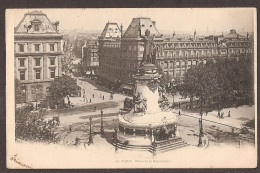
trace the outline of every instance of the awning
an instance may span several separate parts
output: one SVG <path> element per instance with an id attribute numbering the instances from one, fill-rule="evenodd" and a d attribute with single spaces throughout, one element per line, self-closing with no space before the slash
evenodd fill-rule
<path id="1" fill-rule="evenodd" d="M 90 75 L 91 73 L 91 71 L 87 71 L 86 74 L 86 75 Z"/>
<path id="2" fill-rule="evenodd" d="M 121 86 L 120 87 L 124 89 L 131 90 L 133 90 L 133 86 L 125 84 L 121 84 Z"/>
<path id="3" fill-rule="evenodd" d="M 95 72 L 96 71 L 91 71 L 91 75 L 96 75 Z"/>

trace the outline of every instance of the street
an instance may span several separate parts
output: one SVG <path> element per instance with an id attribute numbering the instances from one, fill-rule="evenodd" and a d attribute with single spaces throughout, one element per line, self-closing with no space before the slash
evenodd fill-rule
<path id="1" fill-rule="evenodd" d="M 76 106 L 73 108 L 58 110 L 53 110 L 46 115 L 46 118 L 50 118 L 55 116 L 59 116 L 61 122 L 56 131 L 57 136 L 59 143 L 63 145 L 72 146 L 76 143 L 75 139 L 78 138 L 80 143 L 84 144 L 88 141 L 90 116 L 92 117 L 92 133 L 96 134 L 100 132 L 100 120 L 101 108 L 103 112 L 104 128 L 107 137 L 106 141 L 109 141 L 114 130 L 115 125 L 114 120 L 116 118 L 120 108 L 123 108 L 123 101 L 127 96 L 120 94 L 114 94 L 113 100 L 109 99 L 111 93 L 103 91 L 103 90 L 91 84 L 83 78 L 84 79 L 77 79 L 77 83 L 85 90 L 85 95 L 89 102 L 84 102 L 84 98 L 80 97 L 71 97 L 71 102 Z M 227 115 L 227 111 L 231 111 L 231 117 L 226 117 L 223 119 L 217 118 L 217 111 L 208 112 L 207 117 L 204 112 L 203 119 L 203 126 L 204 132 L 209 140 L 209 145 L 216 145 L 222 143 L 238 146 L 239 140 L 246 144 L 254 145 L 254 135 L 255 137 L 254 129 L 249 129 L 250 134 L 240 134 L 240 124 L 255 120 L 254 119 L 254 106 L 251 107 L 247 106 L 225 109 L 221 110 Z M 201 116 L 197 113 L 186 112 L 181 110 L 181 115 L 178 119 L 180 133 L 185 141 L 189 141 L 190 145 L 196 146 L 197 144 L 199 125 L 198 120 Z M 174 114 L 178 114 L 179 109 L 177 108 L 171 110 Z M 101 92 L 104 99 L 100 96 Z M 232 128 L 234 128 L 234 133 L 232 132 Z M 91 104 L 89 101 L 91 98 Z"/>

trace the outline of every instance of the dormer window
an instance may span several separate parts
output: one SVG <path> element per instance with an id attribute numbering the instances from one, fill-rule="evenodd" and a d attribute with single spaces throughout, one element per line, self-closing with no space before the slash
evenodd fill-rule
<path id="1" fill-rule="evenodd" d="M 31 25 L 34 31 L 40 31 L 40 26 L 42 22 L 38 19 L 35 17 L 36 18 L 31 21 Z"/>
<path id="2" fill-rule="evenodd" d="M 40 25 L 36 24 L 35 23 L 34 28 L 35 31 L 39 31 L 39 26 Z"/>

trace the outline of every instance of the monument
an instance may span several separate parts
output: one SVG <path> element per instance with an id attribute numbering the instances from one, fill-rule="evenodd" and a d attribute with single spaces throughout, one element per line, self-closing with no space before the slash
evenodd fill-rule
<path id="1" fill-rule="evenodd" d="M 114 139 L 113 144 L 119 148 L 125 149 L 136 150 L 146 150 L 154 153 L 167 151 L 175 149 L 182 147 L 187 146 L 187 143 L 182 140 L 179 134 L 177 126 L 178 118 L 174 113 L 170 112 L 165 112 L 161 110 L 158 103 L 159 97 L 159 82 L 161 75 L 159 74 L 155 65 L 155 60 L 153 60 L 153 55 L 155 55 L 154 49 L 152 49 L 150 33 L 148 29 L 145 33 L 144 43 L 145 41 L 145 48 L 142 61 L 140 67 L 139 65 L 137 73 L 132 77 L 135 79 L 135 89 L 133 99 L 133 106 L 130 112 L 124 114 L 120 113 L 117 119 L 118 131 Z"/>

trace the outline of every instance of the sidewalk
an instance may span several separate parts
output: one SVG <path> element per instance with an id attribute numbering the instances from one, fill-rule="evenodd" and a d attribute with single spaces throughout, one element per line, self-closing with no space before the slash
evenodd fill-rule
<path id="1" fill-rule="evenodd" d="M 223 112 L 224 112 L 224 117 L 225 118 L 221 119 L 217 117 L 218 113 L 217 111 L 208 112 L 207 116 L 204 111 L 202 118 L 204 120 L 205 120 L 214 122 L 225 125 L 234 127 L 240 129 L 241 127 L 240 125 L 250 120 L 253 120 L 255 117 L 255 112 L 254 114 L 255 108 L 254 106 L 241 106 L 237 108 L 233 107 L 234 108 L 227 108 L 220 111 Z M 199 119 L 200 117 L 199 113 L 192 113 L 184 111 L 183 111 L 180 109 L 175 109 L 171 112 L 178 114 L 179 110 L 181 110 L 181 115 L 186 116 L 194 117 Z M 230 113 L 231 117 L 228 117 L 228 111 L 230 111 Z"/>
<path id="2" fill-rule="evenodd" d="M 119 94 L 113 94 L 113 99 L 110 99 L 110 93 L 99 89 L 88 82 L 79 78 L 77 78 L 77 83 L 81 88 L 85 90 L 85 98 L 86 98 L 85 102 L 83 97 L 71 97 L 70 99 L 72 103 L 76 106 L 79 106 L 92 104 L 106 102 L 110 101 L 115 102 L 123 102 L 123 101 L 126 97 L 126 96 Z M 103 101 L 103 97 L 104 95 L 104 99 Z M 91 99 L 91 104 L 90 102 Z"/>

